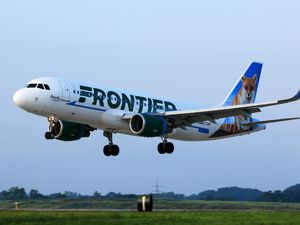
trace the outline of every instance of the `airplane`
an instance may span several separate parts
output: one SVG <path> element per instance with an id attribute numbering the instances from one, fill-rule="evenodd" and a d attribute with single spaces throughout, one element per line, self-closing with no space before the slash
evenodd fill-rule
<path id="1" fill-rule="evenodd" d="M 267 124 L 277 122 L 300 119 L 300 117 L 294 117 L 261 121 L 253 118 L 252 114 L 261 112 L 261 108 L 297 101 L 300 97 L 300 89 L 294 97 L 262 103 L 255 103 L 262 67 L 262 63 L 252 62 L 235 84 L 222 103 L 214 107 L 205 107 L 199 104 L 194 104 L 121 89 L 112 88 L 91 83 L 69 80 L 57 77 L 42 77 L 29 81 L 25 87 L 15 92 L 13 96 L 13 100 L 17 106 L 30 113 L 48 118 L 48 131 L 44 134 L 47 140 L 55 139 L 65 141 L 74 141 L 85 137 L 89 137 L 91 132 L 100 129 L 108 140 L 108 144 L 103 147 L 104 156 L 117 156 L 120 151 L 119 147 L 113 143 L 113 134 L 117 133 L 143 137 L 159 137 L 163 140 L 158 144 L 157 149 L 160 154 L 172 154 L 175 146 L 168 139 L 173 139 L 185 141 L 195 141 L 214 140 L 248 134 L 264 130 Z"/>

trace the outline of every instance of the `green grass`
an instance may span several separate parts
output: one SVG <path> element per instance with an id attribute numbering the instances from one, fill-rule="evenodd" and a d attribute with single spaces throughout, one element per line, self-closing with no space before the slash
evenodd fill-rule
<path id="1" fill-rule="evenodd" d="M 185 200 L 177 200 L 179 201 L 160 199 L 154 199 L 154 209 L 171 210 L 175 209 L 186 210 L 278 210 L 276 211 L 283 210 L 287 211 L 300 210 L 300 203 L 280 203 L 258 202 L 240 202 L 218 201 L 207 201 Z M 20 204 L 20 209 L 95 209 L 99 210 L 104 209 L 115 209 L 132 210 L 136 210 L 136 203 L 137 199 L 117 199 L 113 200 L 105 199 L 88 199 L 70 200 L 66 199 L 50 200 L 24 200 L 18 201 Z M 15 208 L 15 201 L 7 200 L 0 200 L 0 210 L 9 210 Z"/>
<path id="2" fill-rule="evenodd" d="M 92 224 L 99 225 L 103 224 L 108 225 L 141 225 L 139 224 L 148 225 L 170 225 L 200 224 L 207 225 L 235 225 L 239 224 L 244 225 L 296 225 L 300 225 L 300 212 L 254 211 L 213 211 L 185 212 L 153 212 L 149 213 L 127 212 L 90 212 L 74 211 L 70 212 L 40 211 L 0 211 L 0 225 L 12 225 L 16 224 L 21 225 L 41 225 L 87 225 Z"/>

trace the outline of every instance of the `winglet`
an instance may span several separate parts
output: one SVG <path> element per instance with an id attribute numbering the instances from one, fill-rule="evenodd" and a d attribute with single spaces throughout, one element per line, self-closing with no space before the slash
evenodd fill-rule
<path id="1" fill-rule="evenodd" d="M 279 100 L 278 103 L 281 104 L 287 103 L 290 102 L 296 101 L 300 99 L 300 88 L 297 93 L 292 97 L 287 99 Z"/>
<path id="2" fill-rule="evenodd" d="M 296 100 L 300 99 L 300 88 L 297 93 L 293 98 L 297 99 Z"/>

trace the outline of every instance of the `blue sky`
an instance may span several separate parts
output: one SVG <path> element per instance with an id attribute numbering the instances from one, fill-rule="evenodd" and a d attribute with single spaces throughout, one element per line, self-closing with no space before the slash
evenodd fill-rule
<path id="1" fill-rule="evenodd" d="M 62 76 L 66 78 L 88 81 L 110 86 L 120 87 L 208 105 L 215 105 L 220 103 L 249 63 L 253 59 L 264 63 L 256 101 L 265 101 L 292 96 L 300 87 L 299 65 L 300 59 L 299 1 L 205 1 L 155 1 L 7 1 L 0 4 L 0 60 L 2 116 L 0 159 L 0 191 L 16 185 L 29 189 L 34 187 L 44 193 L 49 193 L 68 190 L 89 194 L 96 190 L 102 193 L 113 191 L 128 193 L 149 193 L 156 182 L 163 185 L 162 190 L 189 194 L 225 186 L 253 187 L 263 190 L 277 190 L 299 182 L 300 158 L 298 121 L 268 125 L 267 131 L 232 139 L 207 142 L 175 142 L 175 154 L 160 156 L 155 149 L 160 139 L 139 138 L 117 134 L 114 139 L 122 150 L 118 158 L 103 157 L 102 149 L 107 141 L 100 132 L 94 132 L 90 138 L 68 143 L 44 140 L 44 133 L 47 128 L 47 119 L 26 113 L 12 103 L 12 94 L 36 76 Z M 300 115 L 299 102 L 265 109 L 255 116 L 260 120 Z"/>

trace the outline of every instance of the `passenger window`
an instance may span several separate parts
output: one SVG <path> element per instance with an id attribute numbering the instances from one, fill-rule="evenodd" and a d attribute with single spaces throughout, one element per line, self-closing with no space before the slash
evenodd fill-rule
<path id="1" fill-rule="evenodd" d="M 49 85 L 45 84 L 44 85 L 44 86 L 46 90 L 50 90 L 50 89 Z"/>
<path id="2" fill-rule="evenodd" d="M 28 84 L 27 88 L 35 88 L 37 85 L 38 84 Z"/>
<path id="3" fill-rule="evenodd" d="M 41 89 L 44 89 L 44 86 L 42 84 L 38 84 L 38 86 L 37 87 Z"/>

